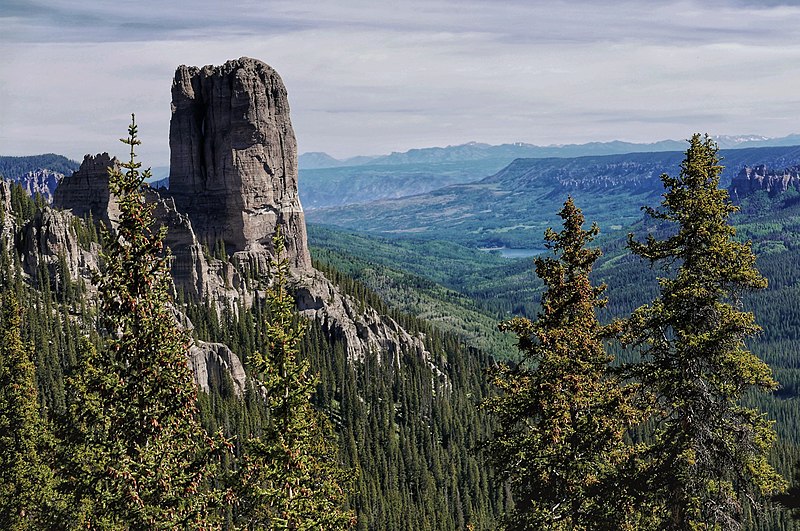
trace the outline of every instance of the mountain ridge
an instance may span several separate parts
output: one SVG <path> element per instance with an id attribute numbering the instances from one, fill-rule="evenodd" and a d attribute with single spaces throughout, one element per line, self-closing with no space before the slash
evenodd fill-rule
<path id="1" fill-rule="evenodd" d="M 659 176 L 664 173 L 677 176 L 684 154 L 680 151 L 563 158 L 545 158 L 517 159 L 495 174 L 473 182 L 452 185 L 421 194 L 360 204 L 312 210 L 307 215 L 310 222 L 396 237 L 411 236 L 426 239 L 442 239 L 476 247 L 540 248 L 542 231 L 556 223 L 555 212 L 568 195 L 572 195 L 589 219 L 596 220 L 605 231 L 623 230 L 641 217 L 640 205 L 654 205 L 663 190 Z M 722 150 L 723 185 L 727 186 L 743 167 L 764 164 L 777 169 L 800 164 L 800 146 L 732 149 Z"/>
<path id="2" fill-rule="evenodd" d="M 376 165 L 397 165 L 427 162 L 448 162 L 497 158 L 539 158 L 564 157 L 569 158 L 593 155 L 605 155 L 647 152 L 680 151 L 684 149 L 685 140 L 666 139 L 652 142 L 630 142 L 619 140 L 563 144 L 539 145 L 520 142 L 497 144 L 492 144 L 474 141 L 440 147 L 413 148 L 405 151 L 375 156 L 357 156 L 344 159 L 337 159 L 324 152 L 306 152 L 299 156 L 300 169 L 322 169 L 349 166 Z M 772 138 L 759 135 L 717 135 L 711 136 L 721 149 L 736 149 L 752 147 L 777 147 L 793 145 L 800 145 L 800 134 L 794 134 Z"/>

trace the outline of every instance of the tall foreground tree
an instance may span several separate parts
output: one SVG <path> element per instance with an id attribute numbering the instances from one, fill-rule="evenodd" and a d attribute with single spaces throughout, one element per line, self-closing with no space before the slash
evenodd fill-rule
<path id="1" fill-rule="evenodd" d="M 0 528 L 9 530 L 44 529 L 52 523 L 49 519 L 57 501 L 54 489 L 54 479 L 48 457 L 53 451 L 53 441 L 49 429 L 40 415 L 34 365 L 30 358 L 30 352 L 21 339 L 21 322 L 19 305 L 14 291 L 7 287 L 0 297 L 1 310 L 0 317 Z"/>
<path id="2" fill-rule="evenodd" d="M 68 516 L 77 527 L 111 529 L 206 529 L 214 526 L 214 497 L 208 484 L 212 473 L 211 458 L 216 442 L 208 437 L 199 423 L 194 382 L 187 358 L 189 338 L 179 329 L 170 308 L 168 259 L 163 250 L 164 229 L 155 230 L 151 206 L 146 205 L 140 188 L 149 171 L 139 172 L 141 164 L 135 161 L 134 147 L 140 144 L 132 117 L 128 138 L 121 141 L 130 146 L 130 160 L 122 165 L 126 172 L 109 168 L 110 189 L 119 200 L 120 215 L 117 227 L 104 236 L 103 273 L 99 278 L 100 314 L 107 335 L 99 351 L 86 342 L 79 372 L 69 381 L 69 417 L 65 430 L 65 486 L 73 497 L 76 514 Z"/>
<path id="3" fill-rule="evenodd" d="M 296 319 L 294 298 L 288 290 L 289 265 L 282 236 L 278 230 L 274 239 L 275 255 L 273 283 L 267 295 L 271 316 L 266 329 L 268 342 L 266 352 L 256 354 L 249 360 L 256 383 L 265 397 L 270 415 L 269 421 L 261 433 L 245 442 L 237 486 L 236 523 L 246 529 L 290 529 L 294 530 L 341 529 L 352 527 L 355 521 L 354 513 L 344 507 L 346 497 L 344 488 L 349 482 L 346 472 L 340 467 L 334 432 L 328 420 L 309 402 L 318 380 L 311 374 L 308 361 L 299 358 L 299 346 L 305 332 L 304 325 Z"/>
<path id="4" fill-rule="evenodd" d="M 500 365 L 492 374 L 492 380 L 502 393 L 486 401 L 485 408 L 497 418 L 499 425 L 489 445 L 489 457 L 501 477 L 510 481 L 516 509 L 506 522 L 507 529 L 547 530 L 625 529 L 629 508 L 616 487 L 617 470 L 628 454 L 622 436 L 633 420 L 634 412 L 627 402 L 624 387 L 607 370 L 613 358 L 605 350 L 603 341 L 619 331 L 618 323 L 603 327 L 597 320 L 595 310 L 606 303 L 601 297 L 605 286 L 593 286 L 588 278 L 601 251 L 586 247 L 598 233 L 597 226 L 583 230 L 584 217 L 570 197 L 559 214 L 564 221 L 562 232 L 546 231 L 545 241 L 556 257 L 536 258 L 536 273 L 544 282 L 546 287 L 537 321 L 515 318 L 502 324 L 501 329 L 515 332 L 523 359 L 517 366 Z"/>
<path id="5" fill-rule="evenodd" d="M 763 289 L 767 283 L 757 270 L 750 244 L 735 241 L 735 230 L 729 225 L 729 216 L 735 211 L 726 190 L 718 188 L 721 170 L 716 144 L 710 138 L 693 135 L 678 177 L 661 176 L 666 189 L 660 209 L 645 209 L 653 219 L 673 225 L 675 234 L 662 240 L 651 235 L 642 243 L 629 236 L 631 251 L 655 264 L 664 264 L 672 276 L 660 279 L 660 297 L 634 312 L 625 341 L 640 346 L 644 361 L 634 369 L 634 375 L 651 394 L 655 431 L 652 442 L 644 453 L 643 490 L 661 511 L 661 530 L 739 529 L 745 503 L 754 507 L 761 496 L 783 489 L 784 482 L 767 462 L 767 455 L 776 437 L 771 425 L 760 412 L 742 405 L 742 398 L 752 390 L 772 391 L 777 385 L 768 366 L 749 351 L 744 341 L 760 331 L 751 313 L 740 310 L 739 296 L 743 291 Z"/>

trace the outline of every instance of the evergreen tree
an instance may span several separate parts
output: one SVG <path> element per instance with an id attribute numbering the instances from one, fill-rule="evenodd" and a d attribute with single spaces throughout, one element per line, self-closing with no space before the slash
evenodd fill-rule
<path id="1" fill-rule="evenodd" d="M 605 286 L 592 286 L 589 277 L 594 263 L 600 255 L 599 249 L 586 248 L 598 232 L 598 227 L 583 230 L 584 217 L 570 197 L 559 214 L 564 221 L 562 233 L 546 230 L 545 241 L 556 256 L 535 259 L 536 273 L 545 283 L 546 291 L 542 297 L 542 309 L 535 322 L 518 317 L 501 324 L 501 329 L 513 331 L 517 336 L 522 359 L 515 367 L 502 364 L 491 372 L 492 382 L 502 393 L 485 401 L 485 408 L 497 418 L 498 426 L 488 446 L 489 456 L 501 477 L 509 481 L 516 507 L 505 523 L 508 529 L 553 530 L 624 529 L 628 507 L 616 490 L 616 471 L 627 455 L 623 434 L 633 419 L 633 409 L 628 405 L 623 386 L 609 372 L 612 357 L 605 350 L 603 341 L 618 332 L 618 322 L 604 327 L 597 320 L 595 310 L 606 303 L 601 297 Z"/>
<path id="2" fill-rule="evenodd" d="M 641 454 L 643 465 L 640 488 L 660 511 L 660 529 L 675 530 L 738 529 L 746 511 L 758 506 L 758 498 L 782 489 L 784 482 L 767 462 L 767 455 L 776 437 L 771 425 L 760 412 L 742 405 L 742 398 L 752 390 L 768 391 L 777 388 L 769 367 L 746 348 L 745 340 L 760 331 L 752 313 L 741 311 L 739 296 L 745 290 L 764 289 L 766 281 L 757 270 L 750 244 L 738 242 L 727 218 L 737 209 L 730 202 L 727 191 L 718 187 L 721 169 L 715 143 L 710 138 L 693 135 L 678 177 L 661 176 L 666 189 L 660 209 L 646 208 L 650 218 L 676 226 L 676 234 L 660 240 L 650 234 L 643 243 L 629 237 L 631 251 L 655 264 L 663 264 L 672 277 L 660 279 L 660 297 L 633 312 L 625 341 L 640 347 L 643 360 L 631 373 L 649 394 L 654 431 L 651 442 Z"/>
<path id="3" fill-rule="evenodd" d="M 207 529 L 214 526 L 214 498 L 208 484 L 213 471 L 210 464 L 216 442 L 208 437 L 198 421 L 196 391 L 187 357 L 189 338 L 179 327 L 170 307 L 168 261 L 162 248 L 166 229 L 154 230 L 152 207 L 145 204 L 141 190 L 142 180 L 150 175 L 148 170 L 140 174 L 133 150 L 139 143 L 133 117 L 128 138 L 121 141 L 130 146 L 130 160 L 122 165 L 125 173 L 116 168 L 109 169 L 110 189 L 119 198 L 120 220 L 113 233 L 104 234 L 103 274 L 98 277 L 102 320 L 107 336 L 99 351 L 84 341 L 80 371 L 70 381 L 69 416 L 65 430 L 66 487 L 74 497 L 75 514 L 69 516 L 78 527 L 124 529 Z"/>
<path id="4" fill-rule="evenodd" d="M 28 349 L 22 342 L 20 310 L 15 293 L 8 288 L 0 297 L 2 304 L 2 313 L 0 325 L 0 528 L 9 530 L 42 529 L 48 527 L 49 519 L 56 503 L 53 474 L 48 462 L 48 455 L 52 455 L 54 444 L 47 425 L 41 417 L 35 379 L 35 370 Z"/>
<path id="5" fill-rule="evenodd" d="M 273 283 L 267 295 L 272 317 L 266 327 L 267 353 L 255 353 L 249 361 L 258 389 L 265 397 L 270 418 L 260 434 L 246 441 L 238 475 L 236 511 L 236 523 L 246 529 L 343 529 L 351 527 L 356 522 L 353 513 L 344 508 L 346 497 L 344 487 L 350 482 L 339 463 L 334 431 L 325 416 L 313 407 L 310 400 L 318 381 L 309 371 L 308 361 L 299 357 L 299 347 L 306 329 L 296 318 L 294 297 L 288 291 L 288 260 L 285 255 L 283 239 L 278 230 L 274 239 L 275 254 Z"/>

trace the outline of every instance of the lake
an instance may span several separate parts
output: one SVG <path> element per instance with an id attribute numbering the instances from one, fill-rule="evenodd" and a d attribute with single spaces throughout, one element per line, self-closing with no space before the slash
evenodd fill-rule
<path id="1" fill-rule="evenodd" d="M 546 252 L 546 249 L 520 248 L 480 248 L 479 250 L 486 252 L 497 252 L 503 257 L 512 259 L 533 257 Z"/>

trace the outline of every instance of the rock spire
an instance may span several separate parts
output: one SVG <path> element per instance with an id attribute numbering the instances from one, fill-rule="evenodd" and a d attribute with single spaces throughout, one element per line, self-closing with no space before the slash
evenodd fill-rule
<path id="1" fill-rule="evenodd" d="M 296 269 L 309 269 L 311 265 L 307 244 L 304 217 L 298 194 L 297 152 L 295 135 L 290 120 L 287 92 L 278 73 L 262 61 L 240 57 L 221 66 L 178 67 L 172 85 L 172 116 L 170 126 L 171 167 L 169 183 L 177 208 L 191 218 L 199 240 L 212 248 L 222 240 L 229 252 L 271 250 L 271 238 L 279 224 L 284 235 L 293 265 Z"/>

